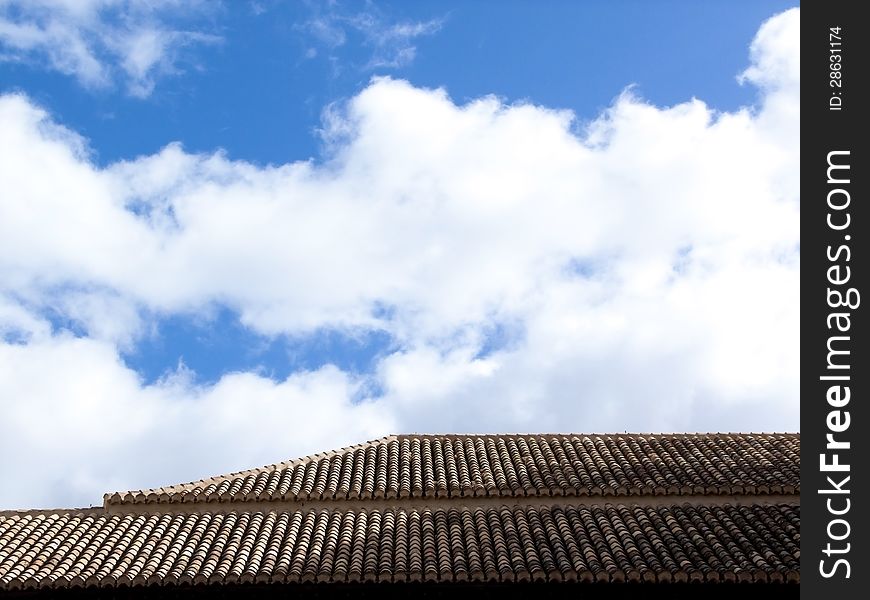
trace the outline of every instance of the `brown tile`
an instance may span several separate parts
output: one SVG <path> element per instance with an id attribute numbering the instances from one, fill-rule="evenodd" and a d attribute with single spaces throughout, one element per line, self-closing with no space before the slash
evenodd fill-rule
<path id="1" fill-rule="evenodd" d="M 683 495 L 799 493 L 799 436 L 790 434 L 624 435 L 397 436 L 292 462 L 178 486 L 105 496 L 108 505 L 132 504 L 126 514 L 102 512 L 0 513 L 0 589 L 157 585 L 181 583 L 426 581 L 799 582 L 800 509 L 798 504 L 698 502 L 680 504 Z M 221 502 L 252 502 L 250 510 L 221 510 Z M 673 503 L 648 503 L 643 497 L 673 495 Z M 504 499 L 500 507 L 474 500 L 485 497 Z M 316 509 L 300 504 L 310 499 L 320 503 Z M 372 504 L 382 498 L 401 505 Z"/>

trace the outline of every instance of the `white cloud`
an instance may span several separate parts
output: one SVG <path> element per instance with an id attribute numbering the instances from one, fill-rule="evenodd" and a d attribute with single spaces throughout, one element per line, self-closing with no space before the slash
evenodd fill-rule
<path id="1" fill-rule="evenodd" d="M 411 64 L 416 56 L 416 49 L 415 42 L 416 38 L 436 34 L 442 27 L 445 20 L 439 19 L 417 22 L 401 22 L 388 24 L 372 13 L 363 13 L 348 20 L 349 24 L 363 34 L 368 44 L 373 47 L 374 52 L 365 68 L 400 68 Z"/>
<path id="2" fill-rule="evenodd" d="M 412 63 L 416 56 L 416 38 L 436 34 L 444 24 L 444 18 L 433 19 L 426 21 L 393 21 L 373 5 L 368 5 L 365 11 L 357 13 L 348 12 L 336 3 L 329 5 L 328 10 L 317 14 L 303 25 L 302 29 L 318 44 L 331 51 L 347 44 L 350 34 L 361 36 L 363 45 L 370 49 L 371 55 L 362 68 L 368 70 L 381 68 L 396 69 L 404 67 Z M 316 49 L 310 48 L 306 52 L 307 57 L 311 58 L 317 55 Z"/>
<path id="3" fill-rule="evenodd" d="M 769 91 L 778 91 L 784 89 L 792 92 L 799 88 L 800 80 L 800 48 L 799 37 L 794 35 L 794 30 L 799 27 L 800 15 L 799 10 L 795 9 L 783 13 L 774 19 L 770 19 L 763 24 L 752 43 L 750 49 L 752 64 L 740 75 L 739 80 L 751 82 Z"/>
<path id="4" fill-rule="evenodd" d="M 205 5 L 200 2 L 181 2 L 173 0 L 0 0 L 0 59 L 43 63 L 49 68 L 74 77 L 86 87 L 99 88 L 111 85 L 117 79 L 121 80 L 131 95 L 141 97 L 150 96 L 158 77 L 176 72 L 185 47 L 196 44 L 213 43 L 220 40 L 217 36 L 201 32 L 178 29 L 170 24 L 171 20 L 202 11 Z"/>
<path id="5" fill-rule="evenodd" d="M 424 90 L 393 79 L 378 79 L 323 121 L 330 152 L 327 161 L 260 167 L 214 154 L 194 155 L 175 143 L 154 155 L 99 168 L 90 161 L 83 141 L 21 95 L 0 97 L 0 371 L 0 401 L 5 411 L 0 451 L 32 447 L 26 457 L 2 466 L 0 475 L 24 482 L 0 499 L 6 505 L 64 504 L 118 487 L 153 485 L 282 459 L 394 431 L 784 430 L 798 428 L 799 204 L 798 192 L 799 62 L 785 58 L 799 34 L 797 9 L 770 19 L 753 44 L 746 81 L 761 88 L 758 106 L 721 114 L 697 99 L 672 107 L 655 107 L 627 92 L 579 135 L 572 113 L 485 97 L 459 107 L 441 90 Z M 400 348 L 379 360 L 369 381 L 329 367 L 276 382 L 250 373 L 227 374 L 213 387 L 196 387 L 184 372 L 147 386 L 119 359 L 119 348 L 134 343 L 149 315 L 205 312 L 218 303 L 237 310 L 245 324 L 260 333 L 303 335 L 316 329 L 385 330 Z M 88 334 L 78 340 L 45 322 L 46 311 L 60 312 Z M 379 389 L 377 396 L 355 403 L 369 389 Z"/>
<path id="6" fill-rule="evenodd" d="M 135 373 L 123 366 L 112 345 L 92 340 L 58 336 L 27 344 L 0 344 L 0 381 L 4 417 L 0 423 L 0 454 L 11 459 L 2 462 L 3 481 L 16 483 L 0 487 L 0 506 L 9 507 L 98 504 L 103 490 L 133 488 L 198 479 L 208 474 L 201 469 L 220 465 L 234 471 L 317 450 L 323 436 L 345 445 L 384 435 L 395 427 L 395 423 L 381 415 L 371 403 L 350 404 L 357 383 L 333 367 L 293 375 L 280 383 L 248 373 L 228 374 L 213 388 L 197 388 L 182 373 L 149 386 L 142 386 Z"/>

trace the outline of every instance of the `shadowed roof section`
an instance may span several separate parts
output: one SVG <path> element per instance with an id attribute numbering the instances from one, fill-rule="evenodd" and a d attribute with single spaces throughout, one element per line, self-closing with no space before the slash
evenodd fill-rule
<path id="1" fill-rule="evenodd" d="M 107 494 L 103 508 L 50 511 L 0 511 L 0 589 L 50 593 L 61 588 L 202 589 L 208 586 L 267 585 L 325 585 L 328 590 L 369 582 L 413 582 L 421 584 L 506 585 L 521 582 L 560 583 L 799 583 L 800 531 L 799 434 L 628 434 L 614 435 L 532 434 L 528 435 L 394 435 L 355 446 L 243 472 L 155 490 Z"/>
<path id="2" fill-rule="evenodd" d="M 350 447 L 246 471 L 163 488 L 107 494 L 105 504 L 230 502 L 292 500 L 350 500 L 503 496 L 607 496 L 701 494 L 790 493 L 799 490 L 799 436 L 795 434 L 726 434 L 516 435 L 394 435 Z"/>
<path id="3" fill-rule="evenodd" d="M 70 514 L 0 518 L 0 545 L 7 546 L 12 554 L 0 563 L 0 582 L 6 588 L 185 584 L 400 581 L 462 582 L 467 581 L 535 581 L 637 582 L 706 581 L 775 582 L 798 581 L 799 507 L 784 505 L 748 507 L 649 507 L 609 504 L 590 508 L 567 506 L 434 509 L 347 509 L 159 515 L 114 514 L 101 516 Z"/>

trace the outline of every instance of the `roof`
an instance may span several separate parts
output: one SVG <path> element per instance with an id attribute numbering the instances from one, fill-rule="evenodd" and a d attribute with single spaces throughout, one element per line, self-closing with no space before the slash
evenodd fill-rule
<path id="1" fill-rule="evenodd" d="M 800 434 L 550 435 L 425 435 L 391 436 L 356 446 L 242 472 L 153 490 L 107 494 L 102 508 L 86 510 L 0 512 L 0 589 L 189 585 L 388 582 L 638 581 L 643 582 L 699 581 L 799 582 L 800 504 L 799 500 Z"/>
<path id="2" fill-rule="evenodd" d="M 153 489 L 106 494 L 106 504 L 204 502 L 239 502 L 257 500 L 370 499 L 505 496 L 519 497 L 564 495 L 619 496 L 650 494 L 713 494 L 755 492 L 791 493 L 799 489 L 799 434 L 653 434 L 591 435 L 552 434 L 546 435 L 394 435 L 335 451 L 194 482 Z"/>

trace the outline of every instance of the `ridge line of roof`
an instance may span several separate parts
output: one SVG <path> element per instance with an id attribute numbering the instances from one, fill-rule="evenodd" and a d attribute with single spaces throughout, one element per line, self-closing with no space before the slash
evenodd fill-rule
<path id="1" fill-rule="evenodd" d="M 718 432 L 651 432 L 630 431 L 626 432 L 594 432 L 590 433 L 576 432 L 566 432 L 546 433 L 530 432 L 508 433 L 409 433 L 393 434 L 372 442 L 388 438 L 402 439 L 407 438 L 446 438 L 451 439 L 469 437 L 498 438 L 535 437 L 591 437 L 610 438 L 624 436 L 630 437 L 635 436 L 653 436 L 667 438 L 707 437 L 724 436 L 784 436 L 799 437 L 801 432 L 775 431 L 743 432 L 734 431 Z"/>
<path id="2" fill-rule="evenodd" d="M 497 496 L 489 497 L 382 499 L 371 501 L 348 500 L 339 502 L 322 500 L 308 500 L 300 502 L 280 500 L 241 501 L 222 503 L 142 504 L 111 505 L 107 508 L 34 509 L 30 510 L 0 511 L 0 518 L 44 516 L 48 518 L 67 515 L 87 517 L 108 517 L 116 515 L 177 515 L 247 513 L 265 512 L 330 511 L 427 510 L 450 509 L 477 509 L 558 506 L 639 506 L 662 507 L 691 505 L 696 506 L 748 505 L 800 505 L 800 491 L 792 493 L 751 494 L 747 493 L 709 494 L 613 496 L 548 496 L 514 497 Z"/>
<path id="3" fill-rule="evenodd" d="M 102 506 L 90 507 L 66 508 L 30 509 L 6 509 L 0 510 L 0 518 L 8 518 L 17 516 L 38 515 L 54 516 L 55 515 L 77 515 L 88 516 L 93 515 L 98 516 L 112 514 L 105 510 Z"/>

